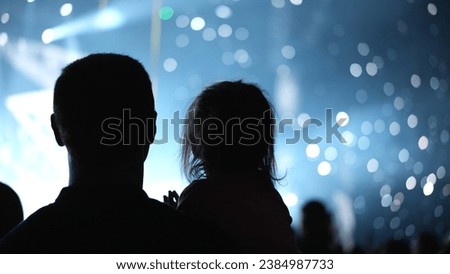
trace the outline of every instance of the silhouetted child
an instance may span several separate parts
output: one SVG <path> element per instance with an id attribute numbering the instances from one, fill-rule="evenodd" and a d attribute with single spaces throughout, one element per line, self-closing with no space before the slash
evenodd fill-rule
<path id="1" fill-rule="evenodd" d="M 178 209 L 187 215 L 212 223 L 223 231 L 232 246 L 234 253 L 297 253 L 294 234 L 290 226 L 292 221 L 287 208 L 274 186 L 276 180 L 274 150 L 274 111 L 258 86 L 239 81 L 233 82 L 218 82 L 206 88 L 194 101 L 188 111 L 184 134 L 185 142 L 182 148 L 182 158 L 185 172 L 191 183 L 181 194 L 178 204 Z"/>
<path id="2" fill-rule="evenodd" d="M 56 82 L 54 93 L 54 114 L 50 117 L 57 144 L 67 147 L 70 169 L 69 186 L 62 190 L 55 202 L 38 210 L 8 234 L 0 243 L 0 252 L 7 253 L 194 253 L 209 251 L 205 248 L 203 236 L 199 236 L 200 231 L 193 230 L 184 216 L 178 211 L 156 200 L 149 198 L 142 188 L 143 182 L 144 163 L 156 133 L 155 120 L 157 115 L 155 111 L 151 83 L 148 74 L 139 62 L 127 56 L 115 54 L 93 54 L 74 62 L 66 67 Z"/>
<path id="3" fill-rule="evenodd" d="M 7 185 L 0 182 L 0 239 L 13 228 L 23 220 L 23 212 L 21 202 L 18 196 L 14 190 Z"/>
<path id="4" fill-rule="evenodd" d="M 331 215 L 326 209 L 323 203 L 319 201 L 314 200 L 308 202 L 302 207 L 300 229 L 300 236 L 298 240 L 298 245 L 301 252 L 309 254 L 319 254 L 342 253 L 342 249 L 335 243 L 334 234 Z"/>

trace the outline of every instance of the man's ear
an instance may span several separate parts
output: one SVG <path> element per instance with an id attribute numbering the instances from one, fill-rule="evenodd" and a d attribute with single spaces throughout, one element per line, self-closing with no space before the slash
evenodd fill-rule
<path id="1" fill-rule="evenodd" d="M 64 143 L 61 137 L 61 136 L 58 124 L 56 121 L 56 119 L 55 114 L 52 114 L 50 118 L 51 118 L 51 126 L 54 133 L 55 139 L 59 146 L 64 146 Z"/>

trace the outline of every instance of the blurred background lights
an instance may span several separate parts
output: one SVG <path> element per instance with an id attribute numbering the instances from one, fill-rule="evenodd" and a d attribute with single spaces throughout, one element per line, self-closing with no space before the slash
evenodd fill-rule
<path id="1" fill-rule="evenodd" d="M 360 65 L 356 63 L 352 63 L 350 66 L 350 72 L 352 76 L 356 77 L 356 78 L 361 76 L 362 72 L 362 69 L 361 65 Z"/>
<path id="2" fill-rule="evenodd" d="M 336 114 L 336 123 L 342 127 L 348 125 L 349 121 L 349 115 L 345 112 L 341 111 Z"/>
<path id="3" fill-rule="evenodd" d="M 286 175 L 277 188 L 287 205 L 295 224 L 299 222 L 302 203 L 312 198 L 324 200 L 337 221 L 336 228 L 341 240 L 349 232 L 362 247 L 371 241 L 373 249 L 387 239 L 414 240 L 421 231 L 431 230 L 443 237 L 450 232 L 450 219 L 446 218 L 450 209 L 450 175 L 446 172 L 450 164 L 450 54 L 446 41 L 450 41 L 450 30 L 446 23 L 450 17 L 450 10 L 445 0 L 367 1 L 292 0 L 252 1 L 228 0 L 152 1 L 135 0 L 132 5 L 126 0 L 84 1 L 80 0 L 39 1 L 3 1 L 0 10 L 0 180 L 16 188 L 24 203 L 25 216 L 51 201 L 67 180 L 66 154 L 54 143 L 48 118 L 51 113 L 52 87 L 62 68 L 70 62 L 92 52 L 118 52 L 136 57 L 148 71 L 153 83 L 159 119 L 157 138 L 168 137 L 166 144 L 153 146 L 146 165 L 144 187 L 153 198 L 159 199 L 170 189 L 180 191 L 189 184 L 180 174 L 177 159 L 179 145 L 172 137 L 175 133 L 170 124 L 167 133 L 163 124 L 177 112 L 183 117 L 187 107 L 202 88 L 219 80 L 242 80 L 260 85 L 275 107 L 277 122 L 288 121 L 282 131 L 277 131 L 275 151 L 279 176 Z M 339 126 L 343 141 L 334 136 L 327 141 L 333 125 Z M 306 132 L 310 138 L 321 137 L 320 143 L 312 144 L 305 141 Z M 325 109 L 333 109 L 331 120 Z M 317 120 L 323 122 L 321 126 L 314 124 Z"/>
<path id="4" fill-rule="evenodd" d="M 190 24 L 191 28 L 195 31 L 199 31 L 202 30 L 205 26 L 205 20 L 201 17 L 195 17 L 191 20 Z"/>
<path id="5" fill-rule="evenodd" d="M 330 174 L 331 170 L 331 165 L 330 163 L 326 161 L 321 161 L 323 162 L 320 162 L 317 168 L 317 171 L 319 175 L 324 176 L 328 176 Z"/>
<path id="6" fill-rule="evenodd" d="M 430 14 L 434 16 L 436 15 L 438 10 L 437 11 L 437 6 L 433 3 L 428 3 L 427 8 L 427 9 Z"/>
<path id="7" fill-rule="evenodd" d="M 424 150 L 428 148 L 429 142 L 427 137 L 425 136 L 421 136 L 418 141 L 418 145 L 421 150 Z"/>
<path id="8" fill-rule="evenodd" d="M 298 198 L 296 194 L 294 193 L 288 193 L 283 196 L 283 200 L 287 207 L 293 207 L 297 206 L 298 202 Z"/>
<path id="9" fill-rule="evenodd" d="M 220 5 L 215 9 L 215 13 L 217 17 L 224 19 L 230 18 L 232 16 L 232 12 L 231 8 L 225 5 Z"/>
<path id="10" fill-rule="evenodd" d="M 419 75 L 415 74 L 414 73 L 411 77 L 410 81 L 412 86 L 415 88 L 416 88 L 420 87 L 421 83 L 421 79 Z"/>
<path id="11" fill-rule="evenodd" d="M 8 22 L 10 17 L 9 13 L 3 13 L 0 18 L 0 22 L 3 24 L 9 23 Z"/>
<path id="12" fill-rule="evenodd" d="M 312 159 L 317 158 L 320 154 L 320 147 L 316 144 L 308 144 L 306 148 L 306 153 L 307 157 Z"/>
<path id="13" fill-rule="evenodd" d="M 434 187 L 433 183 L 429 182 L 428 182 L 424 185 L 423 189 L 423 193 L 425 196 L 429 196 L 433 193 L 434 189 Z"/>
<path id="14" fill-rule="evenodd" d="M 357 49 L 359 54 L 363 56 L 367 56 L 369 54 L 370 50 L 369 46 L 365 43 L 362 43 L 362 42 L 358 44 Z"/>
<path id="15" fill-rule="evenodd" d="M 295 48 L 290 45 L 286 45 L 285 47 L 284 45 L 281 51 L 281 52 L 284 58 L 289 59 L 293 59 L 295 56 Z"/>
<path id="16" fill-rule="evenodd" d="M 176 18 L 176 26 L 179 28 L 185 28 L 189 25 L 190 21 L 189 17 L 185 15 L 181 15 Z"/>
<path id="17" fill-rule="evenodd" d="M 174 12 L 173 8 L 168 6 L 163 6 L 159 11 L 159 15 L 160 19 L 165 21 L 169 20 L 173 17 L 174 13 Z"/>
<path id="18" fill-rule="evenodd" d="M 290 2 L 294 5 L 301 5 L 303 2 L 303 0 L 290 0 Z"/>
<path id="19" fill-rule="evenodd" d="M 373 159 L 370 159 L 367 163 L 367 168 L 368 172 L 373 173 L 374 173 L 378 170 L 379 166 L 379 164 L 377 160 L 372 158 Z"/>
<path id="20" fill-rule="evenodd" d="M 62 5 L 60 9 L 60 15 L 64 17 L 65 16 L 67 16 L 71 14 L 73 9 L 73 7 L 71 3 L 66 3 Z"/>

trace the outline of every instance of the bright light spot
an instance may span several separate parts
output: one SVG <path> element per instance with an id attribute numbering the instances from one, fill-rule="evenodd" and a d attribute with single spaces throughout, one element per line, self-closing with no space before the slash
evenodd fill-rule
<path id="1" fill-rule="evenodd" d="M 369 54 L 370 50 L 369 46 L 365 43 L 359 43 L 357 47 L 357 49 L 360 55 L 365 56 L 367 56 Z"/>
<path id="2" fill-rule="evenodd" d="M 410 128 L 415 128 L 417 126 L 418 122 L 418 117 L 413 114 L 412 114 L 408 116 L 407 123 Z"/>
<path id="3" fill-rule="evenodd" d="M 168 6 L 164 6 L 166 7 L 162 7 L 159 11 L 159 15 L 160 19 L 165 21 L 169 20 L 173 17 L 174 13 L 174 9 Z"/>
<path id="4" fill-rule="evenodd" d="M 420 87 L 421 83 L 421 78 L 417 74 L 413 74 L 411 77 L 410 81 L 412 86 L 415 88 L 416 88 Z"/>
<path id="5" fill-rule="evenodd" d="M 367 168 L 368 172 L 373 173 L 374 173 L 378 170 L 379 166 L 379 164 L 377 160 L 373 158 L 369 160 L 367 164 Z"/>
<path id="6" fill-rule="evenodd" d="M 330 174 L 331 170 L 331 166 L 329 162 L 325 161 L 323 161 L 318 165 L 317 170 L 318 174 L 322 176 L 326 176 Z"/>
<path id="7" fill-rule="evenodd" d="M 281 51 L 283 57 L 287 59 L 292 59 L 294 58 L 296 53 L 295 48 L 290 45 L 287 45 L 283 47 Z"/>
<path id="8" fill-rule="evenodd" d="M 353 133 L 349 131 L 344 131 L 342 134 L 342 140 L 340 140 L 343 144 L 348 146 L 352 147 L 356 144 L 355 141 L 355 137 Z"/>
<path id="9" fill-rule="evenodd" d="M 429 144 L 428 138 L 426 136 L 422 136 L 422 138 L 421 136 L 418 142 L 418 145 L 421 150 L 423 150 L 427 149 L 427 148 Z"/>
<path id="10" fill-rule="evenodd" d="M 445 197 L 446 197 L 450 195 L 450 184 L 447 184 L 443 187 L 442 192 Z"/>
<path id="11" fill-rule="evenodd" d="M 243 64 L 249 61 L 249 56 L 246 50 L 242 49 L 239 49 L 235 52 L 234 57 L 237 63 Z"/>
<path id="12" fill-rule="evenodd" d="M 36 0 L 27 0 L 28 3 L 32 3 Z"/>
<path id="13" fill-rule="evenodd" d="M 306 148 L 306 153 L 307 157 L 312 159 L 317 158 L 320 154 L 320 147 L 316 144 L 308 144 Z"/>
<path id="14" fill-rule="evenodd" d="M 346 126 L 349 122 L 349 115 L 345 112 L 338 112 L 336 115 L 336 121 L 338 125 L 342 126 Z"/>
<path id="15" fill-rule="evenodd" d="M 430 2 L 427 6 L 427 9 L 430 14 L 434 16 L 435 15 L 437 14 L 437 6 L 435 4 L 431 3 Z"/>
<path id="16" fill-rule="evenodd" d="M 44 30 L 41 36 L 42 41 L 44 44 L 48 44 L 52 42 L 54 39 L 54 33 L 53 29 L 48 29 Z"/>
<path id="17" fill-rule="evenodd" d="M 370 146 L 370 140 L 367 136 L 364 136 L 360 137 L 358 141 L 358 145 L 359 149 L 363 151 L 368 149 Z"/>
<path id="18" fill-rule="evenodd" d="M 326 160 L 331 161 L 335 160 L 337 158 L 338 154 L 338 152 L 336 148 L 331 146 L 329 147 L 327 147 L 324 153 L 324 156 Z"/>
<path id="19" fill-rule="evenodd" d="M 221 58 L 222 62 L 226 65 L 230 65 L 234 64 L 235 61 L 234 54 L 233 52 L 228 51 L 223 53 Z"/>
<path id="20" fill-rule="evenodd" d="M 404 108 L 405 104 L 405 102 L 403 98 L 401 97 L 396 97 L 394 100 L 394 107 L 398 110 L 402 110 Z"/>
<path id="21" fill-rule="evenodd" d="M 404 148 L 402 149 L 401 149 L 398 155 L 399 161 L 403 163 L 407 162 L 409 159 L 410 155 L 408 150 Z"/>
<path id="22" fill-rule="evenodd" d="M 385 129 L 385 124 L 383 120 L 377 119 L 374 123 L 374 129 L 376 133 L 382 133 Z"/>
<path id="23" fill-rule="evenodd" d="M 203 29 L 204 28 L 206 24 L 204 19 L 200 17 L 196 17 L 192 19 L 190 23 L 191 28 L 195 31 L 199 31 Z"/>
<path id="24" fill-rule="evenodd" d="M 389 194 L 387 194 L 383 196 L 381 200 L 381 204 L 383 207 L 387 207 L 391 206 L 391 204 L 393 200 L 392 196 Z"/>
<path id="25" fill-rule="evenodd" d="M 417 183 L 416 178 L 413 176 L 411 176 L 407 178 L 406 183 L 406 187 L 409 191 L 410 190 L 414 189 Z"/>
<path id="26" fill-rule="evenodd" d="M 434 184 L 430 182 L 428 182 L 424 185 L 423 189 L 423 193 L 425 196 L 429 196 L 433 193 L 434 189 Z"/>
<path id="27" fill-rule="evenodd" d="M 446 174 L 446 170 L 444 166 L 440 166 L 437 170 L 436 174 L 438 179 L 442 179 L 444 178 Z"/>
<path id="28" fill-rule="evenodd" d="M 177 61 L 175 59 L 171 58 L 167 58 L 164 62 L 163 64 L 164 70 L 168 72 L 172 72 L 176 70 L 177 66 Z"/>
<path id="29" fill-rule="evenodd" d="M 370 135 L 372 133 L 373 129 L 373 124 L 368 121 L 364 121 L 361 125 L 361 132 L 365 135 Z"/>
<path id="30" fill-rule="evenodd" d="M 223 24 L 219 26 L 218 31 L 219 36 L 226 38 L 232 35 L 232 29 L 230 25 L 226 24 Z"/>
<path id="31" fill-rule="evenodd" d="M 389 127 L 389 130 L 392 136 L 395 136 L 399 134 L 401 129 L 400 124 L 397 122 L 392 122 Z"/>
<path id="32" fill-rule="evenodd" d="M 371 76 L 375 76 L 377 74 L 378 70 L 378 68 L 376 64 L 372 62 L 370 62 L 366 64 L 366 70 L 367 74 Z"/>
<path id="33" fill-rule="evenodd" d="M 431 77 L 430 82 L 430 87 L 434 90 L 438 90 L 439 88 L 440 82 L 438 78 L 436 77 Z"/>
<path id="34" fill-rule="evenodd" d="M 7 33 L 3 32 L 1 33 L 0 34 L 0 46 L 2 47 L 6 45 L 8 41 L 8 37 Z"/>
<path id="35" fill-rule="evenodd" d="M 244 41 L 248 39 L 249 35 L 249 31 L 245 28 L 241 27 L 237 29 L 236 29 L 234 34 L 235 34 L 236 39 L 241 40 L 239 41 Z"/>
<path id="36" fill-rule="evenodd" d="M 307 127 L 310 124 L 311 120 L 311 116 L 306 113 L 301 113 L 297 118 L 297 122 L 299 126 L 303 128 L 303 127 Z"/>
<path id="37" fill-rule="evenodd" d="M 363 104 L 367 102 L 368 98 L 368 94 L 365 90 L 361 89 L 359 89 L 358 91 L 357 89 L 356 96 L 355 94 L 356 100 L 359 102 L 357 103 Z"/>
<path id="38" fill-rule="evenodd" d="M 190 41 L 189 37 L 188 36 L 184 34 L 181 34 L 176 37 L 176 41 L 175 42 L 178 47 L 182 48 L 188 46 L 188 45 Z"/>
<path id="39" fill-rule="evenodd" d="M 216 8 L 215 12 L 216 16 L 220 18 L 225 19 L 230 18 L 232 15 L 232 9 L 225 5 L 220 5 Z"/>
<path id="40" fill-rule="evenodd" d="M 9 21 L 10 17 L 9 13 L 6 13 L 2 14 L 2 15 L 0 20 L 2 24 L 5 24 Z"/>
<path id="41" fill-rule="evenodd" d="M 185 15 L 181 15 L 177 17 L 176 22 L 176 26 L 179 28 L 184 28 L 188 26 L 190 21 L 189 17 Z"/>
<path id="42" fill-rule="evenodd" d="M 434 173 L 430 173 L 427 177 L 426 181 L 431 183 L 434 184 L 436 183 L 437 178 L 435 174 Z"/>
<path id="43" fill-rule="evenodd" d="M 101 29 L 111 29 L 120 26 L 124 21 L 124 19 L 122 15 L 118 10 L 114 9 L 107 9 L 100 11 L 96 17 L 94 22 L 93 23 L 96 28 Z"/>
<path id="44" fill-rule="evenodd" d="M 293 207 L 297 206 L 298 202 L 298 198 L 296 194 L 294 193 L 287 193 L 287 194 L 283 196 L 283 200 L 287 207 Z"/>
<path id="45" fill-rule="evenodd" d="M 361 65 L 360 65 L 356 63 L 352 63 L 350 66 L 350 72 L 352 75 L 352 76 L 356 77 L 356 78 L 361 76 L 362 72 L 362 68 Z"/>
<path id="46" fill-rule="evenodd" d="M 301 5 L 303 2 L 303 0 L 290 0 L 290 2 L 294 5 Z"/>
<path id="47" fill-rule="evenodd" d="M 384 93 L 388 96 L 392 96 L 394 94 L 395 90 L 395 89 L 394 85 L 390 82 L 386 82 L 383 87 L 383 89 Z"/>
<path id="48" fill-rule="evenodd" d="M 285 5 L 285 0 L 271 0 L 272 5 L 276 8 L 283 8 Z"/>
<path id="49" fill-rule="evenodd" d="M 73 8 L 72 4 L 68 3 L 66 3 L 62 5 L 60 9 L 60 15 L 64 17 L 65 16 L 67 16 L 71 14 L 73 9 Z"/>

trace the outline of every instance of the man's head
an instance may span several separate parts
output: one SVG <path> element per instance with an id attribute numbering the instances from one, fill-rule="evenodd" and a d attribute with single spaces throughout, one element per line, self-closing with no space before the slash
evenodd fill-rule
<path id="1" fill-rule="evenodd" d="M 54 90 L 54 113 L 51 118 L 56 139 L 59 145 L 66 146 L 71 156 L 85 160 L 107 160 L 114 159 L 144 161 L 147 155 L 149 144 L 153 142 L 156 129 L 155 123 L 156 115 L 150 79 L 143 66 L 136 60 L 127 56 L 116 54 L 93 54 L 76 61 L 65 67 L 56 82 Z"/>

